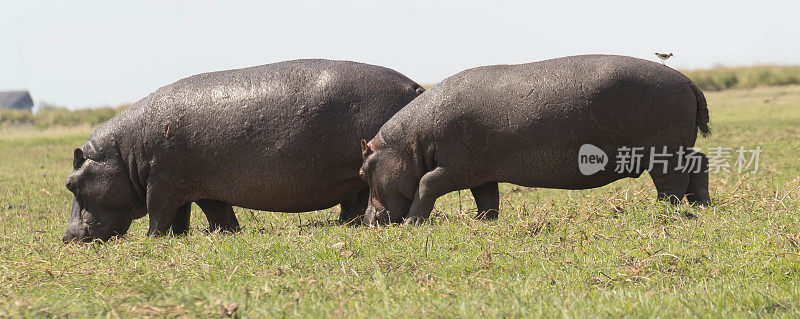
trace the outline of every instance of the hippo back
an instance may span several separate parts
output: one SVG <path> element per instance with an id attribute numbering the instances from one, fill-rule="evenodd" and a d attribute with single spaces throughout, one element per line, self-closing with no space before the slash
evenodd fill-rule
<path id="1" fill-rule="evenodd" d="M 697 134 L 696 120 L 697 102 L 690 80 L 679 72 L 657 63 L 629 57 L 606 55 L 582 55 L 516 65 L 495 65 L 470 69 L 450 77 L 427 91 L 388 121 L 379 131 L 389 146 L 411 141 L 409 148 L 434 152 L 427 166 L 443 165 L 445 161 L 458 161 L 459 171 L 475 174 L 474 180 L 500 180 L 528 186 L 563 188 L 584 188 L 600 186 L 622 177 L 612 172 L 601 172 L 588 178 L 578 172 L 578 151 L 583 144 L 592 144 L 611 154 L 622 146 L 655 147 L 664 145 L 689 147 L 694 145 Z M 638 177 L 640 171 L 630 174 Z"/>
<path id="2" fill-rule="evenodd" d="M 401 74 L 390 69 L 356 62 L 321 60 L 296 60 L 248 68 L 195 75 L 162 88 L 138 102 L 110 122 L 137 123 L 118 130 L 121 139 L 135 140 L 127 145 L 141 145 L 139 164 L 139 175 L 164 179 L 188 200 L 213 199 L 248 208 L 276 211 L 307 211 L 330 207 L 366 188 L 366 184 L 358 178 L 357 172 L 361 162 L 359 140 L 373 136 L 384 122 L 424 90 L 420 86 Z"/>

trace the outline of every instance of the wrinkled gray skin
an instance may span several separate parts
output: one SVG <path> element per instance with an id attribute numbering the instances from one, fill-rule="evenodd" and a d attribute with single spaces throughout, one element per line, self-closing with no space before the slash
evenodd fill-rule
<path id="1" fill-rule="evenodd" d="M 359 174 L 370 184 L 370 202 L 364 219 L 365 223 L 415 222 L 428 217 L 437 198 L 453 190 L 470 189 L 477 203 L 478 218 L 497 219 L 499 205 L 498 181 L 530 187 L 580 189 L 599 187 L 625 177 L 637 177 L 648 167 L 650 147 L 667 147 L 669 153 L 675 154 L 680 146 L 691 147 L 695 144 L 698 128 L 705 134 L 709 132 L 706 102 L 700 90 L 684 75 L 661 64 L 629 57 L 601 55 L 586 55 L 561 58 L 526 64 L 486 66 L 467 70 L 448 78 L 413 101 L 389 120 L 369 143 L 362 141 L 362 152 L 365 159 Z M 660 199 L 680 200 L 688 193 L 690 202 L 705 204 L 709 201 L 707 172 L 692 174 L 674 170 L 678 162 L 676 156 L 668 159 L 669 172 L 663 173 L 661 164 L 651 173 Z M 578 150 L 587 143 L 600 147 L 610 158 L 603 171 L 587 177 L 579 172 Z M 615 174 L 616 150 L 622 146 L 645 147 L 641 168 L 634 173 Z M 708 160 L 702 154 L 704 169 Z"/>
<path id="2" fill-rule="evenodd" d="M 239 226 L 230 205 L 260 210 L 295 212 L 318 210 L 341 204 L 342 210 L 341 220 L 347 222 L 363 215 L 368 195 L 367 184 L 356 175 L 362 161 L 359 140 L 374 136 L 380 126 L 405 105 L 425 90 L 402 74 L 387 68 L 348 61 L 296 60 L 241 69 L 195 75 L 159 89 L 117 115 L 92 133 L 82 147 L 75 150 L 72 174 L 67 178 L 66 186 L 75 195 L 64 242 L 105 239 L 126 233 L 132 221 L 149 213 L 149 235 L 164 235 L 172 228 L 173 233 L 183 233 L 188 229 L 190 204 L 195 201 L 206 214 L 212 229 L 237 230 Z"/>

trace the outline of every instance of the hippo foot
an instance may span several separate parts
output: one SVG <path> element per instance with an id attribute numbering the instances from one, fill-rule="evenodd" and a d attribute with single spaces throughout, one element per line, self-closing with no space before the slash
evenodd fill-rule
<path id="1" fill-rule="evenodd" d="M 490 209 L 490 210 L 483 211 L 479 211 L 474 218 L 477 220 L 490 221 L 497 220 L 499 217 L 499 213 L 498 211 L 494 209 Z"/>
<path id="2" fill-rule="evenodd" d="M 190 228 L 191 207 L 191 203 L 188 203 L 180 207 L 177 212 L 174 220 L 170 228 L 173 236 L 177 236 L 187 234 Z"/>
<path id="3" fill-rule="evenodd" d="M 218 225 L 213 225 L 206 229 L 207 234 L 208 233 L 213 233 L 217 232 L 220 233 L 231 234 L 239 232 L 242 229 L 238 226 L 234 227 L 222 227 Z"/>
<path id="4" fill-rule="evenodd" d="M 402 222 L 402 225 L 418 225 L 422 224 L 425 220 L 424 218 L 419 217 L 415 217 L 411 216 L 413 217 L 404 218 Z"/>
<path id="5" fill-rule="evenodd" d="M 698 194 L 690 193 L 685 195 L 689 204 L 694 205 L 705 206 L 709 206 L 710 198 L 709 194 Z"/>

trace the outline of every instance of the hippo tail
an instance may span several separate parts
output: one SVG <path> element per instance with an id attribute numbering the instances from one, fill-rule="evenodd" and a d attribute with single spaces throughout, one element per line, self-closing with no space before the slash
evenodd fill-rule
<path id="1" fill-rule="evenodd" d="M 703 137 L 710 135 L 711 131 L 708 125 L 709 121 L 710 121 L 709 112 L 704 94 L 696 85 L 696 84 L 690 81 L 690 85 L 693 92 L 697 100 L 696 121 L 697 128 L 699 129 Z"/>

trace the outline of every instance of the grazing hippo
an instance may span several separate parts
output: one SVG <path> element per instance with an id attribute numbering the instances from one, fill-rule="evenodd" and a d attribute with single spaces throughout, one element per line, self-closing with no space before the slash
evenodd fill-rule
<path id="1" fill-rule="evenodd" d="M 411 222 L 428 218 L 437 198 L 451 191 L 470 189 L 477 204 L 478 218 L 496 219 L 499 207 L 498 182 L 506 182 L 529 187 L 583 189 L 599 187 L 625 177 L 638 177 L 646 169 L 652 177 L 660 198 L 678 201 L 688 194 L 690 202 L 705 204 L 709 201 L 708 188 L 707 159 L 700 152 L 693 154 L 692 161 L 698 169 L 685 169 L 687 156 L 676 155 L 695 145 L 698 129 L 708 135 L 708 112 L 704 96 L 694 83 L 677 71 L 657 63 L 629 57 L 604 55 L 586 55 L 561 58 L 526 64 L 486 66 L 467 70 L 446 79 L 410 103 L 383 125 L 375 137 L 368 142 L 362 141 L 363 164 L 359 173 L 370 186 L 370 198 L 364 221 L 368 223 Z M 641 160 L 639 167 L 618 171 L 614 168 L 617 163 L 611 155 L 619 153 L 622 147 L 636 148 Z M 596 155 L 602 171 L 580 170 L 579 155 Z M 647 170 L 651 154 L 663 156 L 656 157 L 654 169 Z M 585 144 L 588 154 L 578 153 Z"/>
<path id="2" fill-rule="evenodd" d="M 184 79 L 160 89 L 126 109 L 93 132 L 82 147 L 74 150 L 73 171 L 66 181 L 66 186 L 74 195 L 69 223 L 63 241 L 89 241 L 126 233 L 132 221 L 149 213 L 149 235 L 185 232 L 188 227 L 191 202 L 196 202 L 207 216 L 212 229 L 235 230 L 239 227 L 230 205 L 262 210 L 292 212 L 318 210 L 341 204 L 341 221 L 350 221 L 363 214 L 368 196 L 367 184 L 356 175 L 361 164 L 359 140 L 374 136 L 380 126 L 405 105 L 424 91 L 421 86 L 394 70 L 382 67 L 348 61 L 296 60 L 241 69 L 201 74 Z"/>

